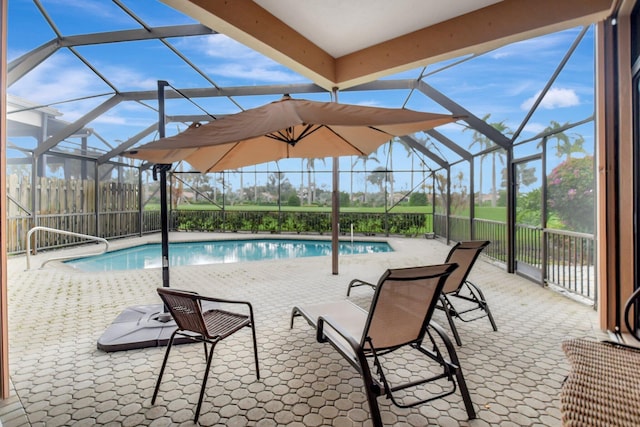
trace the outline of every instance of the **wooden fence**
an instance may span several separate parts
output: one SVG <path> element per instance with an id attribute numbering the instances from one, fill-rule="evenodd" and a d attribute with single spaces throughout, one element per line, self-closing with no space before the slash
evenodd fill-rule
<path id="1" fill-rule="evenodd" d="M 43 226 L 107 238 L 140 234 L 138 185 L 134 184 L 108 181 L 100 182 L 97 186 L 93 180 L 49 178 L 42 177 L 36 178 L 35 190 L 29 176 L 15 175 L 7 175 L 7 245 L 9 254 L 26 250 L 26 235 L 29 229 L 35 226 Z M 44 232 L 37 232 L 35 247 L 58 247 L 79 242 L 77 238 Z"/>

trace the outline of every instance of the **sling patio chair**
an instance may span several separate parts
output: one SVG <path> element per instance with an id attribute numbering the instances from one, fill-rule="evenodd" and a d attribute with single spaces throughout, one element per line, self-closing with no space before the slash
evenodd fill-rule
<path id="1" fill-rule="evenodd" d="M 487 316 L 494 331 L 498 330 L 485 297 L 479 287 L 468 280 L 468 276 L 483 249 L 489 245 L 490 241 L 478 241 L 467 241 L 459 242 L 452 247 L 446 259 L 445 263 L 457 263 L 459 267 L 448 277 L 439 298 L 441 302 L 435 307 L 444 311 L 453 334 L 457 345 L 463 345 L 454 322 L 454 317 L 464 322 L 470 322 Z M 352 288 L 365 285 L 375 288 L 374 284 L 354 278 L 349 284 L 347 294 L 349 296 Z"/>
<path id="2" fill-rule="evenodd" d="M 217 343 L 246 327 L 250 328 L 252 332 L 254 354 L 257 380 L 260 378 L 254 319 L 252 306 L 249 302 L 228 300 L 202 296 L 194 292 L 163 287 L 157 289 L 157 291 L 178 326 L 172 334 L 169 340 L 161 369 L 155 388 L 151 403 L 154 404 L 158 393 L 163 375 L 175 337 L 179 335 L 197 342 L 203 342 L 206 366 L 194 419 L 197 424 L 215 347 Z M 244 314 L 227 311 L 220 309 L 221 305 L 243 305 L 248 314 Z M 203 302 L 215 304 L 213 308 L 203 310 Z M 212 344 L 209 350 L 206 344 Z"/>
<path id="3" fill-rule="evenodd" d="M 365 310 L 348 300 L 293 308 L 291 316 L 291 329 L 297 316 L 303 316 L 315 329 L 318 342 L 328 342 L 358 371 L 362 378 L 374 427 L 382 427 L 382 420 L 377 398 L 384 395 L 397 407 L 408 408 L 453 394 L 459 387 L 469 419 L 474 419 L 476 415 L 463 375 L 454 346 L 442 328 L 430 320 L 446 277 L 456 270 L 457 264 L 436 265 L 386 270 L 377 283 L 369 311 Z M 430 366 L 420 368 L 421 374 L 414 373 L 409 365 L 398 366 L 393 360 L 397 356 L 403 359 L 420 357 L 415 366 L 430 360 Z M 439 349 L 437 342 L 445 343 L 448 359 Z M 405 371 L 409 371 L 412 378 L 407 380 Z"/>

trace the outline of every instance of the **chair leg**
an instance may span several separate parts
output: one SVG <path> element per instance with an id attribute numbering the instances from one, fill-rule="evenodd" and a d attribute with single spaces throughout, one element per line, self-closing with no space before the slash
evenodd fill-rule
<path id="1" fill-rule="evenodd" d="M 360 351 L 357 355 L 359 363 L 362 377 L 369 407 L 372 423 L 374 427 L 383 427 L 380 411 L 377 398 L 379 394 L 374 391 L 374 384 L 368 362 L 365 356 Z"/>
<path id="2" fill-rule="evenodd" d="M 256 375 L 258 380 L 260 379 L 260 375 L 258 357 L 257 342 L 255 328 L 253 321 L 251 324 L 251 328 L 253 341 L 254 355 L 256 371 Z"/>
<path id="3" fill-rule="evenodd" d="M 485 310 L 486 308 L 487 315 L 494 331 L 496 331 L 498 330 L 496 324 L 494 320 L 491 312 L 488 306 L 489 305 L 485 305 Z"/>
<path id="4" fill-rule="evenodd" d="M 456 380 L 458 384 L 466 411 L 470 420 L 476 418 L 476 414 L 462 371 L 456 351 L 451 341 L 442 327 L 434 322 L 431 322 L 428 327 L 430 327 L 438 333 L 446 347 L 451 362 L 455 367 Z"/>
<path id="5" fill-rule="evenodd" d="M 161 382 L 163 375 L 168 359 L 171 348 L 176 334 L 179 331 L 176 329 L 172 334 L 168 343 L 163 362 L 156 384 L 153 396 L 151 402 L 152 406 L 154 404 L 158 394 Z"/>
<path id="6" fill-rule="evenodd" d="M 468 281 L 466 283 L 469 288 L 473 291 L 474 289 L 477 293 L 477 297 L 476 297 L 479 301 L 479 303 L 484 311 L 486 312 L 492 327 L 494 331 L 498 330 L 487 302 L 483 293 L 478 286 Z"/>
<path id="7" fill-rule="evenodd" d="M 444 295 L 440 295 L 440 300 L 444 311 L 448 321 L 448 323 L 453 334 L 457 345 L 460 346 L 462 345 L 461 340 L 453 319 L 451 312 L 450 304 Z"/>
<path id="8" fill-rule="evenodd" d="M 204 355 L 206 361 L 208 358 L 208 351 L 206 343 L 206 341 L 202 341 L 203 343 L 204 351 Z"/>
<path id="9" fill-rule="evenodd" d="M 209 373 L 210 367 L 212 361 L 215 345 L 215 341 L 210 344 L 212 344 L 207 361 L 206 367 L 203 379 L 197 407 L 195 412 L 194 423 L 198 423 L 198 420 L 205 391 Z"/>

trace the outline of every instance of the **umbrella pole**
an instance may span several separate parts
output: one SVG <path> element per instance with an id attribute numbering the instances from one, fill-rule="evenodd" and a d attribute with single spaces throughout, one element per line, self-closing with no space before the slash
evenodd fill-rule
<path id="1" fill-rule="evenodd" d="M 331 213 L 332 227 L 332 275 L 339 275 L 339 212 L 340 208 L 339 201 L 339 168 L 338 157 L 333 157 L 332 164 L 332 209 Z M 336 86 L 332 91 L 333 102 L 338 102 L 338 89 Z"/>
<path id="2" fill-rule="evenodd" d="M 160 172 L 161 217 L 161 237 L 162 259 L 162 279 L 163 287 L 170 287 L 169 274 L 169 263 L 168 259 L 169 255 L 168 240 L 168 218 L 167 195 L 167 171 L 171 169 L 171 164 L 158 164 L 154 166 L 154 179 L 156 179 L 156 171 Z M 165 87 L 169 85 L 167 81 L 158 80 L 157 84 L 158 108 L 159 119 L 158 120 L 158 134 L 159 138 L 165 138 Z"/>
<path id="3" fill-rule="evenodd" d="M 333 156 L 332 175 L 332 182 L 333 186 L 332 191 L 332 275 L 339 275 L 339 210 L 339 177 L 338 158 Z"/>
<path id="4" fill-rule="evenodd" d="M 169 255 L 168 232 L 169 225 L 168 220 L 167 191 L 167 172 L 170 168 L 172 166 L 163 164 L 161 165 L 156 165 L 160 173 L 160 184 L 161 206 L 161 232 L 162 280 L 163 287 L 170 287 L 169 270 L 169 263 L 168 259 Z"/>

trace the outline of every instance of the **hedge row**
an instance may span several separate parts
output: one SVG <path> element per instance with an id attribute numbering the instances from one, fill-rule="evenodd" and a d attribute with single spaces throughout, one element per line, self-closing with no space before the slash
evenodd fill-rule
<path id="1" fill-rule="evenodd" d="M 172 216 L 173 229 L 188 231 L 223 231 L 242 232 L 300 233 L 304 234 L 313 233 L 323 234 L 331 232 L 331 214 L 326 212 L 228 211 L 213 211 L 209 210 L 197 211 L 173 211 Z M 354 234 L 369 235 L 378 235 L 383 234 L 415 236 L 433 232 L 432 214 L 410 213 L 344 213 L 339 216 L 340 234 L 350 234 L 352 226 Z"/>

